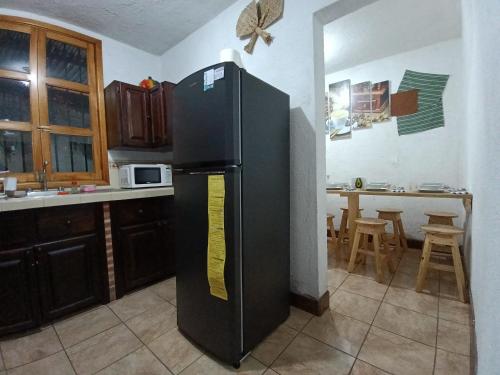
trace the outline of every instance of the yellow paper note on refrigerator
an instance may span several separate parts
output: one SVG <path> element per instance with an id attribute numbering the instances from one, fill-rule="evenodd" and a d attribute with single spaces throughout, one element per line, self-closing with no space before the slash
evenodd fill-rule
<path id="1" fill-rule="evenodd" d="M 225 240 L 224 217 L 225 185 L 224 175 L 210 175 L 208 178 L 208 233 L 207 266 L 207 273 L 210 289 L 210 293 L 214 296 L 227 301 L 228 297 L 225 285 L 224 274 L 226 255 L 226 245 Z"/>

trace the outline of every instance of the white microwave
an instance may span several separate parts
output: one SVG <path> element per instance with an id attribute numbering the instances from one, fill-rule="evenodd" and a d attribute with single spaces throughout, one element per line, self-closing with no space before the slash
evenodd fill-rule
<path id="1" fill-rule="evenodd" d="M 124 165 L 119 168 L 119 179 L 121 188 L 130 188 L 128 189 L 140 188 L 155 187 L 172 186 L 172 173 L 171 166 L 163 164 L 130 164 L 128 165 Z"/>

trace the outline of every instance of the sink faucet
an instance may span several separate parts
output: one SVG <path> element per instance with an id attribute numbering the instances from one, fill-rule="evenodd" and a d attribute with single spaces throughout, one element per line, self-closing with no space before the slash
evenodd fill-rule
<path id="1" fill-rule="evenodd" d="M 43 184 L 43 191 L 47 191 L 48 190 L 47 175 L 47 167 L 49 163 L 46 159 L 43 163 L 43 167 L 42 171 L 38 173 L 38 181 Z"/>

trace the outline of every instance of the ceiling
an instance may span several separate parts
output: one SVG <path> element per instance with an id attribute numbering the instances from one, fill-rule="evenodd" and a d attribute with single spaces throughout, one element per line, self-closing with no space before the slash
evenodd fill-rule
<path id="1" fill-rule="evenodd" d="M 460 0 L 380 0 L 336 20 L 324 27 L 325 72 L 328 74 L 388 56 L 420 48 L 429 45 L 461 36 L 461 13 Z"/>
<path id="2" fill-rule="evenodd" d="M 89 0 L 0 0 L 0 7 L 30 12 L 64 21 L 107 36 L 153 54 L 160 55 L 209 21 L 237 0 L 211 0 L 207 1 L 191 0 Z"/>

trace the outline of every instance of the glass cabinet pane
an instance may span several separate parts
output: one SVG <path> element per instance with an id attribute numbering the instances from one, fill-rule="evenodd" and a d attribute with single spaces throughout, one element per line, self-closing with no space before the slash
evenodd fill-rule
<path id="1" fill-rule="evenodd" d="M 33 172 L 32 140 L 31 132 L 26 132 L 7 130 L 0 130 L 0 171 L 7 170 L 17 173 Z"/>
<path id="2" fill-rule="evenodd" d="M 51 134 L 52 172 L 93 172 L 94 168 L 93 164 L 92 141 L 92 137 L 72 136 L 53 134 Z"/>
<path id="3" fill-rule="evenodd" d="M 46 62 L 47 76 L 83 84 L 88 84 L 87 71 L 87 53 L 86 49 L 51 39 L 47 39 L 46 48 Z"/>
<path id="4" fill-rule="evenodd" d="M 4 29 L 0 29 L 0 69 L 2 69 L 26 73 L 30 73 L 29 59 L 30 49 L 30 35 L 31 34 Z"/>
<path id="5" fill-rule="evenodd" d="M 4 78 L 0 78 L 0 121 L 8 121 L 31 122 L 30 103 L 30 83 L 27 81 L 22 81 Z"/>
<path id="6" fill-rule="evenodd" d="M 49 120 L 49 124 L 56 125 L 69 126 L 79 128 L 90 128 L 90 121 L 89 98 L 87 94 L 48 86 L 47 89 L 48 102 Z"/>

